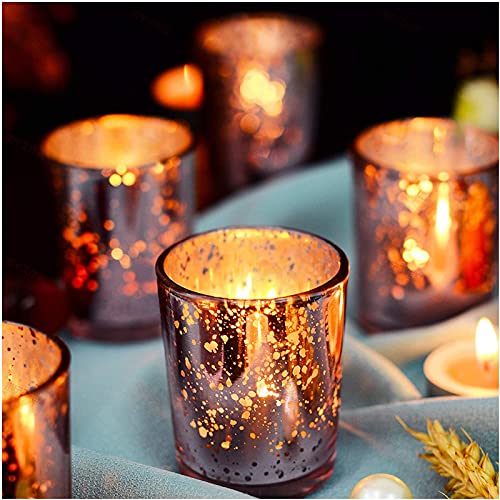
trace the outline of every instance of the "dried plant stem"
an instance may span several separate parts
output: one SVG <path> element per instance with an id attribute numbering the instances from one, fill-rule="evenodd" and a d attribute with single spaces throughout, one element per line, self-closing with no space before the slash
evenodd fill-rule
<path id="1" fill-rule="evenodd" d="M 469 435 L 465 430 L 461 429 L 469 442 L 467 443 L 461 440 L 452 427 L 446 432 L 441 425 L 438 420 L 427 420 L 427 433 L 413 430 L 397 415 L 396 418 L 406 431 L 416 439 L 424 444 L 424 453 L 418 456 L 431 464 L 430 468 L 436 471 L 439 475 L 450 479 L 445 488 L 446 494 L 452 493 L 450 498 L 485 498 L 490 499 L 499 498 L 499 488 L 498 483 L 499 477 L 489 457 Z"/>

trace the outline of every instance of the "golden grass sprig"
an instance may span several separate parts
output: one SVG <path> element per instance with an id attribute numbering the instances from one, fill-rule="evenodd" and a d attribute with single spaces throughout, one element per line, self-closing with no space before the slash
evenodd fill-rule
<path id="1" fill-rule="evenodd" d="M 461 429 L 470 443 L 463 442 L 452 428 L 445 431 L 438 420 L 427 420 L 427 433 L 413 430 L 398 416 L 395 417 L 406 431 L 416 439 L 424 444 L 424 453 L 418 456 L 431 464 L 430 468 L 437 472 L 441 476 L 450 479 L 445 488 L 446 495 L 451 494 L 451 498 L 485 498 L 490 499 L 499 498 L 499 475 L 496 471 L 489 457 L 469 435 L 465 430 Z"/>

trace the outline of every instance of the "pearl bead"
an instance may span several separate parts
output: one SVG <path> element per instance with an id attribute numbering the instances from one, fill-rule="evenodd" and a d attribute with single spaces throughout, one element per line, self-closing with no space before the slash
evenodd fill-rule
<path id="1" fill-rule="evenodd" d="M 393 475 L 380 473 L 367 476 L 358 482 L 351 491 L 350 498 L 353 499 L 412 499 L 413 497 L 407 485 L 400 479 Z"/>

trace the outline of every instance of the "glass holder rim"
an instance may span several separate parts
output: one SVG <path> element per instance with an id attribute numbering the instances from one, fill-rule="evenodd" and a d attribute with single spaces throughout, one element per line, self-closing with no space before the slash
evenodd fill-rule
<path id="1" fill-rule="evenodd" d="M 224 56 L 224 51 L 215 50 L 206 48 L 204 41 L 205 38 L 210 31 L 231 22 L 237 22 L 249 20 L 256 20 L 269 21 L 278 20 L 288 21 L 296 25 L 305 26 L 310 32 L 311 38 L 308 44 L 303 47 L 295 47 L 283 52 L 283 54 L 291 53 L 298 48 L 310 50 L 321 46 L 324 40 L 324 33 L 320 25 L 309 18 L 296 14 L 285 14 L 278 11 L 259 11 L 250 13 L 236 13 L 230 14 L 221 18 L 212 18 L 205 21 L 196 29 L 194 37 L 196 43 L 205 50 L 209 54 L 216 56 Z"/>
<path id="2" fill-rule="evenodd" d="M 57 367 L 48 378 L 33 388 L 24 391 L 18 395 L 2 401 L 2 407 L 5 408 L 17 403 L 22 397 L 35 395 L 41 393 L 46 389 L 56 383 L 58 379 L 65 374 L 69 375 L 69 371 L 71 359 L 71 353 L 69 348 L 65 342 L 57 335 L 49 335 L 31 326 L 16 322 L 6 320 L 2 320 L 2 324 L 25 328 L 31 330 L 33 330 L 56 344 L 60 351 L 61 357 L 60 361 Z"/>
<path id="3" fill-rule="evenodd" d="M 188 145 L 177 153 L 166 157 L 161 157 L 155 160 L 135 165 L 126 165 L 127 169 L 146 170 L 153 167 L 158 163 L 164 163 L 174 157 L 185 158 L 194 154 L 197 148 L 199 140 L 186 119 L 175 119 L 154 114 L 154 115 L 126 113 L 104 113 L 100 115 L 94 115 L 84 118 L 74 120 L 61 124 L 45 134 L 39 144 L 39 149 L 40 155 L 50 161 L 52 165 L 66 169 L 73 169 L 89 173 L 94 172 L 98 173 L 109 170 L 114 170 L 116 167 L 108 166 L 84 165 L 77 161 L 70 163 L 54 157 L 46 153 L 45 146 L 51 136 L 58 131 L 81 122 L 97 120 L 104 117 L 113 116 L 130 117 L 148 119 L 157 119 L 166 122 L 174 123 L 183 126 L 191 137 Z"/>
<path id="4" fill-rule="evenodd" d="M 342 283 L 346 283 L 349 277 L 350 271 L 350 264 L 346 254 L 341 248 L 326 238 L 308 231 L 300 229 L 277 225 L 231 225 L 210 229 L 200 232 L 194 233 L 180 240 L 161 252 L 156 261 L 155 268 L 157 278 L 160 283 L 167 288 L 180 296 L 192 299 L 205 300 L 213 302 L 224 302 L 232 304 L 243 304 L 254 305 L 268 301 L 272 301 L 277 304 L 287 303 L 290 299 L 298 297 L 309 297 L 317 295 Z M 302 234 L 320 240 L 329 246 L 335 249 L 339 257 L 339 270 L 325 282 L 308 290 L 302 292 L 280 296 L 273 298 L 259 298 L 243 299 L 223 297 L 201 293 L 183 286 L 178 283 L 168 276 L 164 269 L 164 262 L 169 253 L 179 246 L 195 238 L 223 231 L 234 230 L 241 230 L 250 229 L 287 231 Z"/>
<path id="5" fill-rule="evenodd" d="M 395 166 L 376 161 L 361 153 L 357 145 L 360 137 L 376 129 L 394 122 L 403 122 L 417 118 L 437 120 L 450 123 L 459 123 L 451 118 L 438 116 L 411 116 L 404 118 L 396 118 L 392 120 L 388 120 L 365 128 L 359 132 L 351 143 L 348 148 L 348 154 L 352 159 L 359 160 L 365 164 L 371 164 L 378 170 L 382 170 L 386 171 L 390 179 L 396 179 L 403 175 L 409 175 L 395 167 Z M 485 163 L 471 169 L 458 172 L 447 172 L 450 180 L 458 179 L 485 172 L 489 172 L 493 171 L 499 167 L 499 155 L 497 146 L 496 159 L 490 162 Z M 467 127 L 490 137 L 498 142 L 495 136 L 475 126 L 467 124 Z M 439 182 L 438 174 L 426 172 L 415 175 L 426 175 L 431 182 Z M 353 165 L 355 169 L 361 168 L 354 161 Z"/>

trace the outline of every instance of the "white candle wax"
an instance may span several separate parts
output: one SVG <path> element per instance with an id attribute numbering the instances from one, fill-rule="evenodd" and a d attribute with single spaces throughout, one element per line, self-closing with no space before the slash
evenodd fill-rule
<path id="1" fill-rule="evenodd" d="M 483 317 L 478 324 L 476 335 L 476 341 L 472 338 L 459 340 L 440 346 L 427 357 L 424 364 L 424 373 L 429 383 L 431 394 L 436 395 L 452 395 L 478 397 L 498 396 L 499 381 L 498 376 L 498 339 L 491 323 Z M 484 338 L 485 327 L 490 329 L 490 335 Z M 485 346 L 485 339 L 490 344 Z"/>

